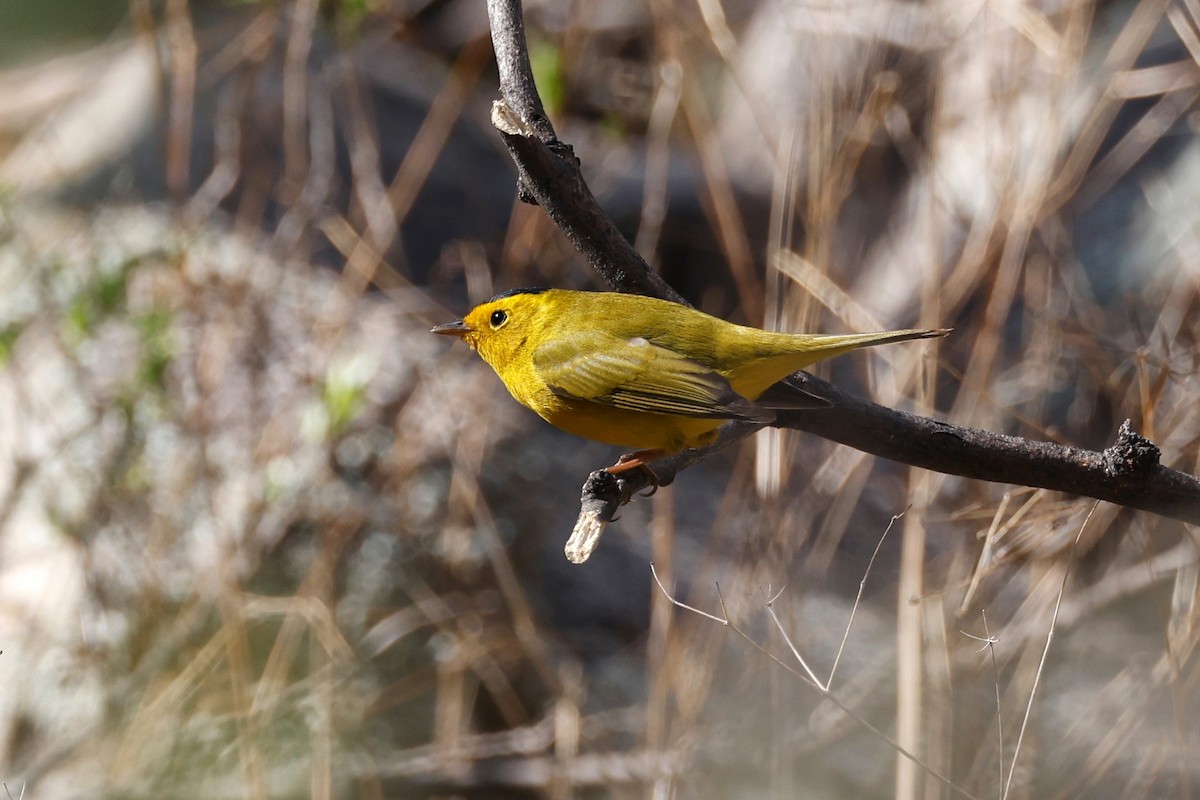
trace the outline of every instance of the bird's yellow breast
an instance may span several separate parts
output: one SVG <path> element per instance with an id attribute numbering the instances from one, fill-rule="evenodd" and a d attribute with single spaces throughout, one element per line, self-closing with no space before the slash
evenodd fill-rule
<path id="1" fill-rule="evenodd" d="M 627 410 L 590 402 L 552 396 L 550 401 L 531 408 L 552 425 L 576 435 L 613 445 L 641 450 L 657 449 L 673 453 L 685 448 L 699 447 L 710 443 L 724 420 L 694 418 Z"/>
<path id="2" fill-rule="evenodd" d="M 628 410 L 584 400 L 563 397 L 554 393 L 533 367 L 531 359 L 517 358 L 508 362 L 504 371 L 504 384 L 515 399 L 551 424 L 572 434 L 608 444 L 637 449 L 661 449 L 671 453 L 687 447 L 698 447 L 709 443 L 724 420 L 718 419 L 701 419 Z"/>

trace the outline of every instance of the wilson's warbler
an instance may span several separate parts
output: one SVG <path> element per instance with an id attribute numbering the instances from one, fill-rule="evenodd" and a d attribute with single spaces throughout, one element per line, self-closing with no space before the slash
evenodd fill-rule
<path id="1" fill-rule="evenodd" d="M 459 336 L 493 368 L 515 399 L 557 427 L 586 438 L 639 450 L 624 456 L 609 472 L 629 469 L 659 456 L 711 443 L 724 420 L 773 421 L 776 410 L 826 406 L 827 402 L 790 384 L 766 391 L 790 374 L 825 359 L 863 346 L 946 335 L 948 329 L 906 330 L 847 335 L 780 334 L 730 323 L 677 303 L 639 295 L 547 289 L 520 289 L 501 294 L 471 310 L 463 319 L 432 328 L 433 333 Z"/>

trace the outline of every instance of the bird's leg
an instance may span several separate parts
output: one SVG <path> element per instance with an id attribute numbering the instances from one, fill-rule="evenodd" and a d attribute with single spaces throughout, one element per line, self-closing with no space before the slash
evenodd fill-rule
<path id="1" fill-rule="evenodd" d="M 644 449 L 621 455 L 616 464 L 606 469 L 610 474 L 614 474 L 646 466 L 646 463 L 666 455 L 665 451 L 661 449 Z"/>
<path id="2" fill-rule="evenodd" d="M 647 496 L 653 495 L 662 483 L 654 471 L 646 463 L 665 455 L 665 451 L 658 449 L 645 449 L 623 454 L 615 465 L 605 468 L 611 474 L 617 474 L 634 469 L 642 469 L 649 478 L 652 488 Z"/>

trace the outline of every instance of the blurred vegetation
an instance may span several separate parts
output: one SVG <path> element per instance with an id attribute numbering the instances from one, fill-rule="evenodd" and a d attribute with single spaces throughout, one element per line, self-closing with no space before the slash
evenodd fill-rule
<path id="1" fill-rule="evenodd" d="M 0 66 L 14 66 L 23 59 L 39 57 L 45 50 L 87 46 L 103 40 L 127 25 L 129 6 L 128 0 L 10 0 L 0 5 Z"/>
<path id="2" fill-rule="evenodd" d="M 907 470 L 811 437 L 770 432 L 630 505 L 585 567 L 561 557 L 584 476 L 614 453 L 550 430 L 516 406 L 477 358 L 426 333 L 497 290 L 521 285 L 593 286 L 593 279 L 540 209 L 515 203 L 513 170 L 487 119 L 496 91 L 482 2 L 379 3 L 97 4 L 0 6 L 0 37 L 24 36 L 29 48 L 5 48 L 0 97 L 0 779 L 24 797 L 1000 797 L 1012 771 L 1010 797 L 1194 796 L 1200 747 L 1200 549 L 1188 526 L 1073 498 Z M 831 364 L 826 375 L 881 402 L 1019 435 L 1103 448 L 1126 417 L 1181 471 L 1200 472 L 1200 147 L 1200 20 L 1189 3 L 1077 2 L 963 9 L 912 3 L 628 3 L 528 5 L 536 76 L 561 136 L 575 147 L 600 200 L 669 280 L 704 309 L 756 324 L 822 331 L 946 324 L 956 332 L 941 348 L 896 348 Z M 804 681 L 799 655 L 823 681 L 838 662 L 830 701 Z M 731 626 L 672 605 L 650 574 L 651 560 L 668 591 Z M 62 56 L 80 29 L 104 47 Z"/>

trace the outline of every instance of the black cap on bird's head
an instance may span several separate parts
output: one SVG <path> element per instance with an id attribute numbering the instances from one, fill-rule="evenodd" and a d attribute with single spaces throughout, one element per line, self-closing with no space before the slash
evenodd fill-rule
<path id="1" fill-rule="evenodd" d="M 526 287 L 507 290 L 494 296 L 487 301 L 489 303 L 514 296 L 527 294 L 534 295 L 546 292 L 548 289 L 544 287 Z"/>

